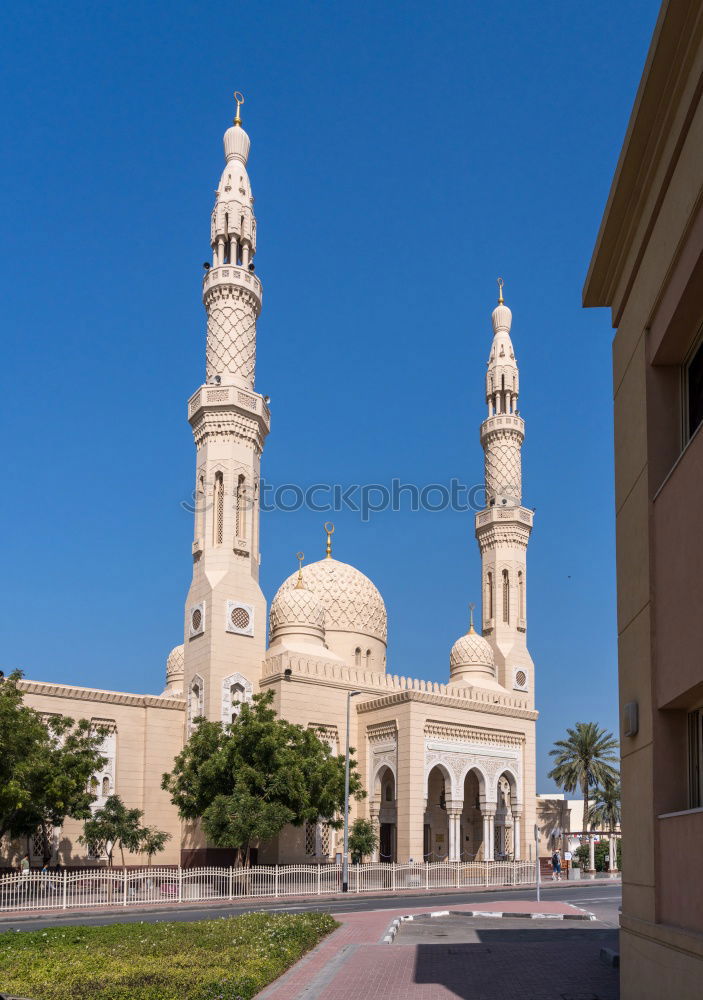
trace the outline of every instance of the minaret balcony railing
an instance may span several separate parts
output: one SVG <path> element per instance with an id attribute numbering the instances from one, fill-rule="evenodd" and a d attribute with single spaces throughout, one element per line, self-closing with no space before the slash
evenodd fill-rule
<path id="1" fill-rule="evenodd" d="M 248 290 L 258 301 L 258 307 L 260 311 L 263 291 L 260 279 L 247 268 L 237 265 L 227 264 L 210 268 L 203 277 L 203 296 L 217 287 L 226 286 L 235 286 Z"/>
<path id="2" fill-rule="evenodd" d="M 248 415 L 256 415 L 268 431 L 270 424 L 270 411 L 263 397 L 257 393 L 242 389 L 237 386 L 228 386 L 213 384 L 207 384 L 199 388 L 191 397 L 188 402 L 188 416 L 191 420 L 200 409 L 236 409 Z"/>
<path id="3" fill-rule="evenodd" d="M 532 510 L 522 507 L 512 506 L 500 507 L 496 506 L 477 513 L 476 518 L 476 529 L 478 530 L 493 524 L 501 524 L 512 521 L 527 526 L 531 529 L 533 525 L 534 515 Z"/>
<path id="4" fill-rule="evenodd" d="M 513 414 L 496 414 L 483 421 L 481 425 L 481 438 L 493 431 L 503 429 L 517 429 L 524 438 L 525 423 L 522 418 Z"/>

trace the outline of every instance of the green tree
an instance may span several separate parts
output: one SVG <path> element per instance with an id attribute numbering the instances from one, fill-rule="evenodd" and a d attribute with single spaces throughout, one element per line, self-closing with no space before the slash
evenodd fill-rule
<path id="1" fill-rule="evenodd" d="M 594 723 L 586 723 L 578 722 L 573 729 L 567 727 L 567 739 L 557 741 L 549 754 L 555 758 L 554 766 L 547 776 L 568 793 L 578 790 L 582 793 L 584 804 L 584 826 L 588 830 L 590 821 L 590 811 L 589 800 L 591 789 L 617 781 L 619 776 L 617 768 L 618 758 L 614 752 L 619 746 L 614 736 Z"/>
<path id="2" fill-rule="evenodd" d="M 75 720 L 58 714 L 44 719 L 37 711 L 25 705 L 18 683 L 22 676 L 21 671 L 15 671 L 0 682 L 0 839 L 6 834 L 12 837 L 28 837 L 41 829 L 43 836 L 45 862 L 51 857 L 50 830 L 63 824 L 65 818 L 84 819 L 90 815 L 90 807 L 95 798 L 89 789 L 91 777 L 106 764 L 100 750 L 106 731 L 98 727 L 92 728 L 89 720 Z"/>
<path id="3" fill-rule="evenodd" d="M 162 787 L 168 791 L 182 818 L 188 820 L 200 819 L 207 838 L 214 846 L 233 849 L 248 863 L 251 847 L 276 837 L 286 824 L 300 825 L 321 820 L 336 828 L 342 826 L 338 817 L 344 806 L 344 758 L 332 755 L 327 744 L 320 740 L 314 731 L 278 718 L 272 706 L 273 691 L 255 695 L 251 704 L 243 704 L 236 722 L 228 725 L 197 718 L 192 735 L 174 762 L 173 772 L 163 775 Z M 350 791 L 357 799 L 364 796 L 353 758 L 350 773 Z"/>
<path id="4" fill-rule="evenodd" d="M 118 795 L 112 795 L 107 798 L 103 807 L 97 810 L 93 816 L 85 822 L 83 834 L 79 838 L 80 842 L 90 846 L 105 845 L 109 866 L 113 864 L 113 852 L 116 846 L 120 849 L 122 863 L 124 867 L 124 849 L 136 854 L 145 849 L 144 845 L 148 838 L 152 844 L 158 831 L 153 828 L 145 828 L 140 824 L 144 813 L 136 808 L 128 809 Z M 169 835 L 162 833 L 163 843 L 157 850 L 162 850 Z"/>
<path id="5" fill-rule="evenodd" d="M 615 781 L 606 783 L 603 787 L 597 788 L 594 795 L 594 801 L 591 810 L 591 826 L 602 831 L 606 830 L 611 833 L 615 832 L 621 821 L 620 783 Z"/>
<path id="6" fill-rule="evenodd" d="M 595 844 L 594 855 L 595 871 L 600 872 L 609 871 L 609 863 L 608 858 L 610 847 L 608 842 L 602 839 Z M 579 846 L 574 853 L 582 869 L 588 869 L 590 861 L 590 852 L 588 844 L 584 844 Z M 620 838 L 617 838 L 616 845 L 616 867 L 621 870 L 622 855 Z"/>
<path id="7" fill-rule="evenodd" d="M 156 827 L 147 827 L 144 831 L 141 843 L 141 852 L 147 854 L 148 858 L 148 865 L 151 866 L 154 855 L 164 850 L 166 844 L 171 838 L 171 834 L 163 831 L 159 831 Z"/>
<path id="8" fill-rule="evenodd" d="M 356 860 L 372 854 L 378 846 L 379 840 L 373 825 L 370 821 L 362 818 L 357 818 L 354 822 L 349 833 L 348 843 L 352 858 Z"/>

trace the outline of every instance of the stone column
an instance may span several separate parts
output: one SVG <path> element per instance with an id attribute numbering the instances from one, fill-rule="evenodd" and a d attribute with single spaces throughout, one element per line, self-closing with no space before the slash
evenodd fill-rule
<path id="1" fill-rule="evenodd" d="M 495 812 L 487 812 L 484 817 L 484 860 L 489 861 L 494 861 L 495 821 Z"/>
<path id="2" fill-rule="evenodd" d="M 589 835 L 589 872 L 595 872 L 595 841 L 593 835 Z"/>
<path id="3" fill-rule="evenodd" d="M 458 803 L 453 801 L 451 804 L 447 803 L 448 833 L 448 860 L 453 861 L 460 860 L 460 819 L 463 808 L 463 802 Z"/>
<path id="4" fill-rule="evenodd" d="M 379 853 L 380 849 L 380 820 L 379 816 L 380 812 L 380 803 L 375 801 L 370 803 L 370 820 L 377 838 L 378 840 L 378 845 L 372 854 L 371 860 L 374 862 L 378 862 L 380 857 Z"/>
<path id="5" fill-rule="evenodd" d="M 424 714 L 420 710 L 420 703 L 410 702 L 398 721 L 398 771 L 396 787 L 397 858 L 400 863 L 406 863 L 411 856 L 415 861 L 423 857 L 423 836 L 425 805 L 427 793 L 425 774 L 425 749 L 423 736 L 424 724 Z"/>
<path id="6" fill-rule="evenodd" d="M 613 873 L 617 872 L 617 839 L 611 834 L 609 838 L 609 872 Z"/>
<path id="7" fill-rule="evenodd" d="M 521 860 L 521 823 L 522 813 L 514 810 L 513 817 L 513 852 L 514 860 L 517 861 Z"/>

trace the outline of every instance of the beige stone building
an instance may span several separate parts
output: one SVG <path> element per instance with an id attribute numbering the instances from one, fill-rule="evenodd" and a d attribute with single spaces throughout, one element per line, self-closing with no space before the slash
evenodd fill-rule
<path id="1" fill-rule="evenodd" d="M 610 307 L 616 333 L 613 345 L 616 517 L 623 833 L 626 839 L 621 926 L 621 980 L 623 1000 L 659 1000 L 664 997 L 692 1000 L 703 995 L 703 614 L 703 530 L 703 140 L 703 5 L 697 0 L 663 3 L 603 218 L 584 291 L 584 305 Z"/>
<path id="2" fill-rule="evenodd" d="M 97 805 L 112 791 L 146 812 L 146 821 L 172 833 L 163 862 L 230 863 L 233 853 L 209 848 L 195 828 L 182 826 L 159 783 L 199 715 L 229 724 L 255 692 L 273 690 L 279 714 L 322 734 L 336 754 L 345 752 L 347 702 L 351 698 L 351 737 L 368 798 L 352 805 L 352 814 L 370 817 L 379 829 L 379 860 L 524 858 L 535 820 L 535 753 L 534 666 L 527 648 L 527 550 L 534 514 L 521 503 L 521 462 L 524 422 L 518 411 L 519 373 L 510 334 L 512 315 L 501 294 L 486 332 L 487 368 L 482 401 L 487 411 L 479 433 L 485 456 L 486 503 L 474 521 L 482 562 L 482 577 L 472 589 L 482 594 L 483 623 L 479 633 L 472 627 L 451 647 L 446 684 L 420 680 L 387 672 L 387 612 L 380 592 L 360 570 L 333 557 L 329 530 L 325 555 L 284 580 L 269 608 L 260 587 L 259 474 L 270 418 L 267 400 L 255 388 L 256 324 L 262 305 L 262 284 L 254 269 L 257 235 L 247 163 L 251 143 L 238 114 L 224 137 L 225 161 L 211 218 L 212 261 L 203 277 L 203 300 L 207 316 L 205 381 L 189 398 L 187 411 L 196 445 L 194 537 L 192 547 L 192 579 L 185 604 L 183 642 L 168 655 L 166 688 L 161 696 L 134 695 L 26 681 L 26 702 L 43 711 L 89 718 L 109 726 L 106 772 L 96 776 Z M 341 847 L 326 824 L 286 829 L 277 841 L 259 846 L 259 862 L 309 862 L 333 859 Z M 59 854 L 64 862 L 88 860 L 76 840 L 80 824 L 68 823 L 57 835 Z"/>

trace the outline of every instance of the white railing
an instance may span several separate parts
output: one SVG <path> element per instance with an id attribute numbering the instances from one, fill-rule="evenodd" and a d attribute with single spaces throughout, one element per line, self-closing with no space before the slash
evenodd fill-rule
<path id="1" fill-rule="evenodd" d="M 0 876 L 0 911 L 73 909 L 80 908 L 216 900 L 234 900 L 266 897 L 309 896 L 341 893 L 342 889 L 342 866 L 337 864 L 257 866 L 247 868 L 149 868 L 134 870 L 68 870 L 61 873 L 45 872 L 14 873 Z M 351 893 L 526 885 L 535 882 L 535 862 L 445 862 L 425 863 L 369 863 L 349 866 L 349 889 Z"/>

